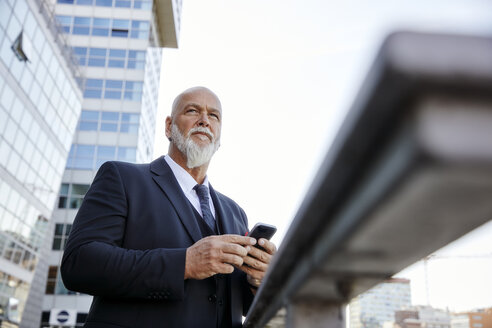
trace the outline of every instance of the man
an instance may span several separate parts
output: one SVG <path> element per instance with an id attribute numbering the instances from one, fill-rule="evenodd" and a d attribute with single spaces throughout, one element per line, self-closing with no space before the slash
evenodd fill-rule
<path id="1" fill-rule="evenodd" d="M 132 164 L 120 162 L 107 162 L 101 166 L 78 212 L 62 259 L 61 274 L 67 289 L 95 295 L 84 327 L 240 327 L 242 317 L 247 311 L 275 251 L 275 246 L 264 238 L 258 241 L 265 251 L 252 247 L 257 241 L 245 236 L 249 226 L 244 211 L 232 200 L 213 190 L 208 181 L 206 173 L 212 156 L 219 146 L 222 120 L 221 102 L 214 93 L 202 86 L 185 90 L 174 100 L 171 116 L 166 118 L 166 135 L 170 141 L 168 155 L 147 164 Z"/>

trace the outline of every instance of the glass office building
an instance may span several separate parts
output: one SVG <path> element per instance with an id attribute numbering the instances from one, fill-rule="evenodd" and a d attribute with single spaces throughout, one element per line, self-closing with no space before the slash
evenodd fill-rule
<path id="1" fill-rule="evenodd" d="M 29 291 L 36 286 L 35 274 L 36 270 L 45 272 L 46 268 L 39 264 L 50 223 L 50 218 L 56 201 L 64 169 L 81 109 L 82 94 L 75 77 L 80 75 L 63 38 L 59 34 L 50 11 L 50 4 L 40 0 L 0 0 L 0 279 L 0 326 L 17 327 L 25 311 Z"/>
<path id="2" fill-rule="evenodd" d="M 54 13 L 63 33 L 68 39 L 79 66 L 85 78 L 81 80 L 83 96 L 81 115 L 76 125 L 76 132 L 70 148 L 64 171 L 52 218 L 51 237 L 42 286 L 42 305 L 31 307 L 38 310 L 36 323 L 28 323 L 33 327 L 82 326 L 84 322 L 92 300 L 91 296 L 74 293 L 65 288 L 60 276 L 59 267 L 64 247 L 77 211 L 99 167 L 108 160 L 115 160 L 139 163 L 152 161 L 161 64 L 161 46 L 176 47 L 179 28 L 180 1 L 125 0 L 56 0 Z"/>

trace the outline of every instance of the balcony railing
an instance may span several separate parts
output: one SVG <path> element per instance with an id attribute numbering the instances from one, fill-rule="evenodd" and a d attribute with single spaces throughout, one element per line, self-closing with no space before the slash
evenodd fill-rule
<path id="1" fill-rule="evenodd" d="M 349 300 L 475 228 L 492 219 L 492 39 L 478 37 L 401 32 L 390 35 L 384 43 L 359 93 L 293 221 L 246 318 L 244 327 L 264 327 L 278 310 L 286 308 L 287 327 L 345 327 L 344 307 Z"/>

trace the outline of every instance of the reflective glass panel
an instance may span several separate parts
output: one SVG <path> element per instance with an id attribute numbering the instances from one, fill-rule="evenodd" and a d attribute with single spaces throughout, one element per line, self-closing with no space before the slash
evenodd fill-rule
<path id="1" fill-rule="evenodd" d="M 77 195 L 84 196 L 87 192 L 90 186 L 91 185 L 83 184 L 73 184 L 72 186 L 72 190 L 71 194 L 72 196 Z"/>
<path id="2" fill-rule="evenodd" d="M 109 52 L 109 56 L 112 57 L 120 57 L 124 58 L 126 55 L 126 50 L 120 49 L 110 49 Z"/>
<path id="3" fill-rule="evenodd" d="M 98 126 L 98 123 L 96 122 L 87 122 L 82 121 L 79 125 L 79 130 L 86 131 L 96 131 Z"/>
<path id="4" fill-rule="evenodd" d="M 139 114 L 123 113 L 122 114 L 122 119 L 121 117 L 122 122 L 125 122 L 138 123 L 139 118 Z"/>
<path id="5" fill-rule="evenodd" d="M 132 22 L 132 29 L 148 30 L 150 27 L 150 25 L 148 21 L 144 21 L 134 20 Z"/>
<path id="6" fill-rule="evenodd" d="M 96 5 L 99 6 L 104 6 L 111 7 L 112 5 L 112 0 L 96 0 Z"/>
<path id="7" fill-rule="evenodd" d="M 102 94 L 102 90 L 100 89 L 88 89 L 84 91 L 84 97 L 89 98 L 101 98 Z"/>
<path id="8" fill-rule="evenodd" d="M 116 147 L 110 146 L 99 146 L 97 152 L 97 157 L 100 158 L 112 159 L 115 157 L 116 151 Z"/>
<path id="9" fill-rule="evenodd" d="M 108 67 L 123 68 L 125 67 L 125 61 L 123 60 L 114 60 L 110 59 L 109 61 L 108 59 Z"/>
<path id="10" fill-rule="evenodd" d="M 128 58 L 141 59 L 145 59 L 146 52 L 144 51 L 137 51 L 131 50 L 130 49 Z"/>
<path id="11" fill-rule="evenodd" d="M 105 58 L 93 58 L 89 57 L 88 64 L 89 66 L 100 67 L 104 67 L 105 65 Z"/>
<path id="12" fill-rule="evenodd" d="M 102 18 L 93 18 L 93 26 L 102 27 L 110 27 L 110 19 Z"/>
<path id="13" fill-rule="evenodd" d="M 86 87 L 102 87 L 103 83 L 103 80 L 99 79 L 87 79 L 86 82 Z"/>
<path id="14" fill-rule="evenodd" d="M 93 145 L 77 145 L 76 156 L 77 157 L 92 157 L 94 154 L 95 146 Z"/>
<path id="15" fill-rule="evenodd" d="M 107 121 L 118 121 L 119 119 L 119 113 L 117 112 L 102 112 L 102 120 Z"/>
<path id="16" fill-rule="evenodd" d="M 115 3 L 115 7 L 130 8 L 131 6 L 131 1 L 129 0 L 116 0 Z"/>
<path id="17" fill-rule="evenodd" d="M 106 84 L 105 86 L 106 88 L 117 89 L 121 89 L 123 86 L 123 81 L 119 80 L 106 80 Z"/>
<path id="18" fill-rule="evenodd" d="M 118 150 L 118 160 L 129 161 L 131 162 L 136 160 L 136 150 L 135 148 L 123 147 L 119 147 Z"/>
<path id="19" fill-rule="evenodd" d="M 70 16 L 56 15 L 56 18 L 58 22 L 62 25 L 71 25 L 72 21 L 72 17 Z"/>
<path id="20" fill-rule="evenodd" d="M 98 120 L 99 118 L 99 111 L 94 111 L 82 110 L 81 117 L 81 119 L 86 120 Z"/>
<path id="21" fill-rule="evenodd" d="M 71 164 L 70 168 L 79 169 L 92 169 L 93 165 L 93 159 L 89 159 L 77 158 L 79 159 L 74 159 Z"/>
<path id="22" fill-rule="evenodd" d="M 102 48 L 90 48 L 89 51 L 90 56 L 106 56 L 107 50 L 108 49 Z"/>
<path id="23" fill-rule="evenodd" d="M 80 17 L 76 16 L 75 18 L 74 16 L 74 25 L 89 26 L 91 25 L 91 18 L 89 17 Z"/>
<path id="24" fill-rule="evenodd" d="M 108 36 L 109 34 L 109 29 L 105 28 L 93 28 L 92 33 L 92 35 L 97 36 Z"/>
<path id="25" fill-rule="evenodd" d="M 113 22 L 112 26 L 113 28 L 122 29 L 128 29 L 130 25 L 130 21 L 128 20 L 114 19 Z"/>
<path id="26" fill-rule="evenodd" d="M 86 55 L 87 53 L 88 48 L 84 47 L 73 47 L 74 53 L 77 55 Z"/>
<path id="27" fill-rule="evenodd" d="M 104 94 L 104 98 L 107 99 L 121 99 L 121 96 L 122 92 L 120 91 L 116 91 L 106 90 Z M 103 130 L 103 128 L 100 128 L 104 131 L 109 131 L 107 130 Z M 114 130 L 109 130 L 112 131 Z M 115 129 L 114 131 L 116 131 Z"/>
<path id="28" fill-rule="evenodd" d="M 73 31 L 72 33 L 76 35 L 89 35 L 89 28 L 87 27 L 79 27 L 75 26 L 73 27 Z"/>

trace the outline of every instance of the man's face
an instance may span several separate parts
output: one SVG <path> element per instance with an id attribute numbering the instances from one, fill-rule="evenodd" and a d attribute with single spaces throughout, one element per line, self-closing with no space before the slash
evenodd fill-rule
<path id="1" fill-rule="evenodd" d="M 184 154 L 188 162 L 187 166 L 191 168 L 202 165 L 210 160 L 212 156 L 219 146 L 220 141 L 221 123 L 221 107 L 220 102 L 214 94 L 205 89 L 198 89 L 183 94 L 179 100 L 173 112 L 173 118 L 166 118 L 166 135 L 172 139 L 172 143 Z"/>

